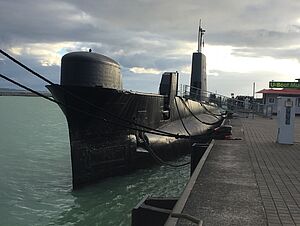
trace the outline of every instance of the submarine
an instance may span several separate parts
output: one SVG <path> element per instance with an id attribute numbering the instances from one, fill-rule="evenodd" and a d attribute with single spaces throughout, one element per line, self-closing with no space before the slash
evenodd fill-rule
<path id="1" fill-rule="evenodd" d="M 178 71 L 162 73 L 158 94 L 137 92 L 124 90 L 122 86 L 122 77 L 119 63 L 109 57 L 93 52 L 71 52 L 63 56 L 61 62 L 61 78 L 60 83 L 46 86 L 52 94 L 53 98 L 58 102 L 67 120 L 70 140 L 73 190 L 89 184 L 94 183 L 108 177 L 124 174 L 145 166 L 154 159 L 166 161 L 184 154 L 190 153 L 192 144 L 196 139 L 205 142 L 211 138 L 212 131 L 220 126 L 224 119 L 221 110 L 215 105 L 208 102 L 208 98 L 203 97 L 197 98 L 196 94 L 206 89 L 206 57 L 198 48 L 198 52 L 193 53 L 190 89 L 190 95 L 178 96 Z"/>

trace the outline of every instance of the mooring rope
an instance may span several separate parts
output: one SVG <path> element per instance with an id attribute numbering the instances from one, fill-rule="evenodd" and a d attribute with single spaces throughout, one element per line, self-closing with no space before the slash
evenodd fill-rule
<path id="1" fill-rule="evenodd" d="M 184 135 L 169 133 L 164 131 L 158 130 L 151 131 L 129 126 L 122 124 L 109 120 L 106 119 L 102 117 L 99 117 L 95 115 L 82 110 L 69 105 L 64 104 L 49 97 L 34 90 L 15 81 L 2 74 L 0 74 L 0 77 L 16 85 L 45 99 L 55 103 L 61 106 L 63 106 L 67 108 L 69 108 L 80 113 L 82 113 L 100 120 L 102 120 L 108 123 L 115 124 L 113 125 L 119 126 L 124 128 L 129 129 L 136 131 L 149 133 L 162 136 L 173 137 L 177 139 L 179 138 L 188 139 L 190 138 L 188 136 Z"/>
<path id="2" fill-rule="evenodd" d="M 13 57 L 9 55 L 9 54 L 5 52 L 1 49 L 0 48 L 0 53 L 2 54 L 20 66 L 34 75 L 41 79 L 49 84 L 54 85 L 55 85 L 55 84 L 43 76 L 36 72 L 31 69 Z"/>
<path id="3" fill-rule="evenodd" d="M 146 149 L 150 154 L 158 163 L 172 167 L 179 168 L 177 167 L 182 167 L 186 166 L 190 164 L 190 161 L 180 164 L 176 165 L 178 164 L 173 164 L 165 161 L 160 158 L 154 151 L 150 146 L 148 141 L 147 140 L 144 136 L 143 134 L 141 137 L 141 138 L 143 141 Z"/>
<path id="4" fill-rule="evenodd" d="M 55 84 L 40 74 L 31 69 L 30 68 L 14 58 L 7 53 L 0 49 L 0 53 L 2 54 L 17 64 L 37 77 L 41 79 L 49 84 L 57 87 L 62 90 L 62 91 L 83 102 L 101 111 L 105 114 L 112 118 L 114 118 L 127 123 L 132 126 L 130 126 L 108 120 L 104 118 L 100 118 L 90 113 L 84 111 L 80 109 L 64 104 L 46 96 L 23 85 L 1 74 L 2 78 L 20 87 L 37 95 L 57 104 L 68 108 L 72 108 L 74 110 L 105 121 L 121 127 L 137 131 L 150 133 L 152 134 L 171 137 L 175 137 L 177 139 L 182 138 L 187 139 L 191 139 L 191 135 L 185 126 L 178 108 L 177 102 L 175 97 L 175 102 L 180 119 L 183 126 L 188 135 L 179 134 L 175 134 L 160 130 L 149 127 L 138 123 L 134 121 L 123 118 L 117 115 L 107 111 L 79 96 L 66 89 L 61 86 Z M 208 124 L 200 120 L 197 120 L 204 124 Z M 196 135 L 197 139 L 202 136 Z M 200 103 L 205 109 L 206 107 Z M 133 124 L 136 127 L 132 127 Z"/>
<path id="5" fill-rule="evenodd" d="M 177 102 L 176 97 L 174 97 L 175 103 L 176 108 L 179 116 L 179 118 L 181 122 L 183 127 L 189 136 L 190 138 L 191 136 L 191 135 L 187 128 L 186 127 L 184 123 L 181 115 L 179 110 Z"/>
<path id="6" fill-rule="evenodd" d="M 140 124 L 131 120 L 128 120 L 117 115 L 107 111 L 79 96 L 60 86 L 55 84 L 40 74 L 34 71 L 22 63 L 11 56 L 7 53 L 0 49 L 0 53 L 7 57 L 14 62 L 34 75 L 51 85 L 57 86 L 60 89 L 64 92 L 81 101 L 103 112 L 108 115 L 108 116 L 130 124 L 132 124 L 138 127 L 149 130 L 149 131 L 153 131 L 174 137 L 181 138 L 186 138 L 185 135 L 175 134 L 170 133 L 165 131 L 161 131 L 151 127 Z"/>
<path id="7" fill-rule="evenodd" d="M 213 123 L 206 122 L 202 120 L 199 119 L 191 110 L 184 101 L 182 97 L 179 97 L 179 98 L 186 108 L 191 114 L 195 119 L 202 123 L 206 125 L 216 125 L 220 123 L 220 120 Z M 201 106 L 203 106 L 202 104 Z"/>

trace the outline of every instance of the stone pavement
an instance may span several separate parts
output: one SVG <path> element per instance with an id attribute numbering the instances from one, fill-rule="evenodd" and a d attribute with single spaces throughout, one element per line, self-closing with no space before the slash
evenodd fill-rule
<path id="1" fill-rule="evenodd" d="M 245 138 L 247 145 L 258 186 L 262 201 L 265 211 L 268 225 L 300 225 L 300 117 L 296 117 L 295 130 L 295 141 L 294 145 L 284 145 L 276 143 L 277 128 L 276 119 L 267 119 L 256 117 L 254 120 L 250 118 L 242 120 Z"/>
<path id="2" fill-rule="evenodd" d="M 194 184 L 186 201 L 182 201 L 183 194 L 177 203 L 185 202 L 184 207 L 181 209 L 175 207 L 173 212 L 181 212 L 198 218 L 202 220 L 204 225 L 213 225 L 217 226 L 222 225 L 266 225 L 266 219 L 264 211 L 248 151 L 247 145 L 243 137 L 241 120 L 232 120 L 234 136 L 242 138 L 242 140 L 216 140 L 200 172 L 197 176 Z M 173 218 L 165 225 L 196 225 L 182 218 L 175 223 Z M 188 190 L 189 183 L 185 189 Z"/>
<path id="3" fill-rule="evenodd" d="M 283 145 L 276 143 L 277 127 L 277 120 L 258 117 L 253 118 L 248 118 L 232 119 L 234 137 L 241 137 L 243 140 L 217 140 L 207 156 L 206 160 L 199 163 L 197 167 L 201 165 L 199 172 L 194 178 L 194 182 L 187 186 L 181 197 L 172 212 L 188 214 L 202 220 L 204 225 L 300 225 L 300 117 L 296 117 L 295 128 L 295 141 L 294 145 Z M 165 225 L 196 225 L 185 219 L 175 219 L 170 217 Z"/>

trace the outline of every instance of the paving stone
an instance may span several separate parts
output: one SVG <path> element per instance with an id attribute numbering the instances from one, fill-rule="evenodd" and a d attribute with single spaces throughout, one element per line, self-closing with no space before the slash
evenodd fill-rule
<path id="1" fill-rule="evenodd" d="M 216 145 L 211 152 L 197 180 L 183 211 L 204 220 L 204 225 L 300 225 L 300 117 L 296 117 L 295 122 L 295 141 L 294 145 L 284 145 L 276 143 L 277 129 L 277 120 L 255 117 L 255 119 L 250 118 L 234 119 L 232 121 L 234 132 L 234 136 L 243 138 L 243 141 L 216 141 Z M 179 220 L 177 225 L 187 225 L 186 221 Z"/>
<path id="2" fill-rule="evenodd" d="M 299 142 L 292 145 L 282 145 L 275 143 L 277 131 L 276 122 L 275 120 L 267 121 L 261 118 L 256 118 L 255 120 L 243 119 L 243 128 L 245 132 L 245 138 L 248 145 L 248 149 L 250 153 L 251 159 L 257 167 L 252 167 L 256 175 L 264 175 L 264 177 L 256 177 L 258 182 L 259 189 L 264 191 L 266 185 L 270 189 L 270 193 L 265 192 L 261 192 L 262 200 L 267 213 L 274 211 L 267 197 L 268 195 L 275 201 L 276 213 L 280 219 L 283 225 L 295 225 L 295 223 L 299 224 L 300 222 L 298 213 L 300 213 L 300 191 L 299 193 L 300 183 L 299 179 L 300 175 L 300 147 Z M 296 137 L 300 138 L 300 118 L 296 117 Z M 269 225 L 274 224 L 273 220 L 277 218 L 272 215 L 272 218 L 268 218 Z M 264 187 L 260 188 L 264 182 L 265 183 Z"/>

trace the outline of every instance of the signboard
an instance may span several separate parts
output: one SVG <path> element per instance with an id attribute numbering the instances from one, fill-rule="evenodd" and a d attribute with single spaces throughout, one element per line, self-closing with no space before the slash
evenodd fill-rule
<path id="1" fill-rule="evenodd" d="M 300 82 L 282 82 L 274 81 L 270 81 L 269 84 L 269 88 L 283 88 L 296 89 L 300 89 Z"/>

